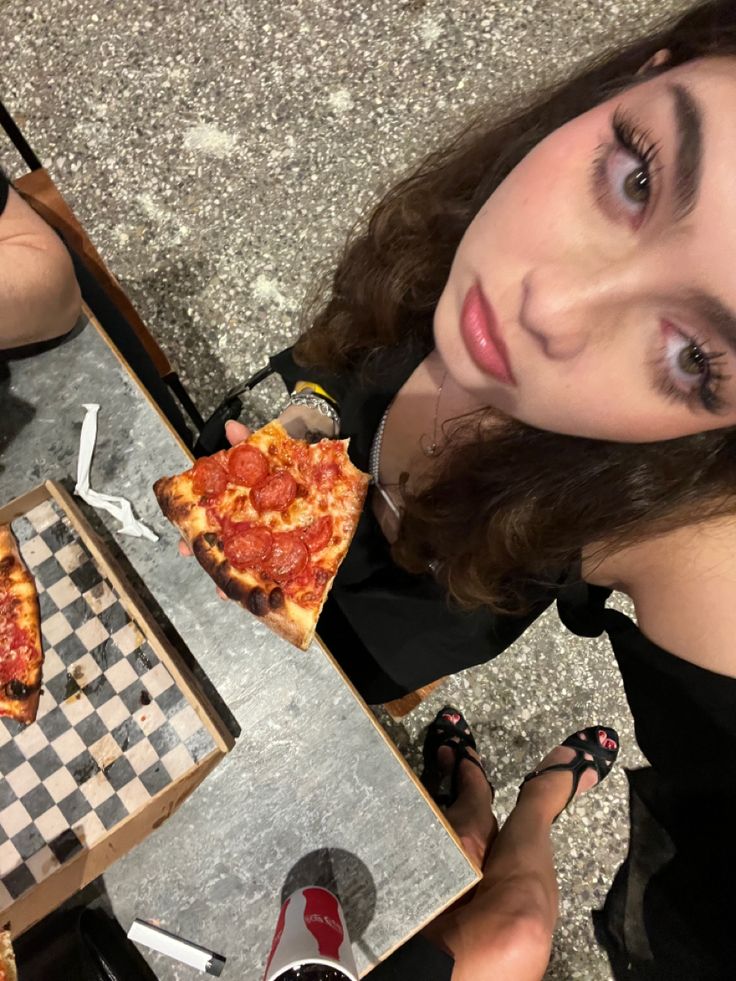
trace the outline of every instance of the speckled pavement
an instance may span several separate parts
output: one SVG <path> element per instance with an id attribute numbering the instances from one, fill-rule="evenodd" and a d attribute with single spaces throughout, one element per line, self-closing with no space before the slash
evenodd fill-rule
<path id="1" fill-rule="evenodd" d="M 249 374 L 296 335 L 302 301 L 332 261 L 348 229 L 398 173 L 453 132 L 469 114 L 486 104 L 492 108 L 563 75 L 577 62 L 642 31 L 664 14 L 691 6 L 677 0 L 510 0 L 480 4 L 473 0 L 375 0 L 359 4 L 335 0 L 145 2 L 141 0 L 47 0 L 42 4 L 5 0 L 0 45 L 3 99 L 203 409 L 212 407 L 228 387 Z M 609 644 L 572 637 L 549 613 L 497 662 L 455 676 L 400 725 L 386 723 L 402 749 L 416 763 L 421 729 L 445 700 L 458 703 L 473 725 L 497 787 L 500 815 L 512 807 L 516 783 L 550 746 L 578 726 L 599 721 L 614 724 L 625 741 L 622 764 L 640 763 Z M 585 796 L 554 829 L 561 888 L 561 916 L 548 978 L 602 981 L 610 976 L 605 958 L 592 941 L 589 910 L 600 903 L 627 844 L 625 780 L 621 765 L 604 787 Z M 263 420 L 279 408 L 274 388 L 257 395 L 246 411 L 251 419 Z M 11 148 L 0 146 L 0 161 L 13 176 L 24 170 Z"/>

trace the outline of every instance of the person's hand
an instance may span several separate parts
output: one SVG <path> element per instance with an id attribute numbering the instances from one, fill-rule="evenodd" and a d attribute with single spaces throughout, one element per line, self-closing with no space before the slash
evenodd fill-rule
<path id="1" fill-rule="evenodd" d="M 226 423 L 225 430 L 226 437 L 231 446 L 233 446 L 248 439 L 251 434 L 251 430 L 247 426 L 237 421 L 231 420 Z M 192 556 L 192 551 L 185 541 L 180 540 L 178 544 L 178 549 L 181 556 L 186 558 Z M 217 591 L 218 596 L 224 600 L 228 600 L 226 595 L 218 586 Z"/>

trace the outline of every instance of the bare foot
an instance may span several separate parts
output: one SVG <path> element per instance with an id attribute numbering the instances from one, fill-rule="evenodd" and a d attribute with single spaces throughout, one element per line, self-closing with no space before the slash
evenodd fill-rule
<path id="1" fill-rule="evenodd" d="M 527 804 L 533 804 L 543 810 L 550 820 L 554 819 L 565 806 L 572 788 L 572 773 L 568 771 L 553 771 L 545 773 L 541 772 L 539 776 L 523 785 L 520 800 Z M 574 759 L 576 752 L 572 747 L 558 746 L 547 755 L 536 768 L 539 772 L 553 764 L 566 763 Z M 582 775 L 575 794 L 576 798 L 597 784 L 599 780 L 595 769 L 587 768 Z M 597 734 L 600 745 L 608 749 L 616 749 L 616 743 L 608 737 L 604 729 L 599 729 Z M 588 738 L 584 732 L 578 732 L 577 736 L 584 741 Z M 586 752 L 585 759 L 592 761 L 593 757 Z"/>

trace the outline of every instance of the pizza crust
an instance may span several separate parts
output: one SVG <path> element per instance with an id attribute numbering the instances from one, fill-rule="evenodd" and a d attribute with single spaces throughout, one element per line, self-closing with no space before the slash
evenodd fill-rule
<path id="1" fill-rule="evenodd" d="M 40 630 L 40 616 L 35 581 L 23 562 L 16 542 L 9 525 L 0 525 L 0 579 L 5 587 L 18 602 L 15 611 L 15 619 L 19 626 L 28 632 L 35 651 L 35 658 L 27 665 L 23 678 L 18 680 L 33 690 L 29 696 L 23 699 L 10 697 L 4 688 L 0 688 L 0 714 L 27 724 L 34 721 L 38 708 L 42 675 L 43 651 Z"/>

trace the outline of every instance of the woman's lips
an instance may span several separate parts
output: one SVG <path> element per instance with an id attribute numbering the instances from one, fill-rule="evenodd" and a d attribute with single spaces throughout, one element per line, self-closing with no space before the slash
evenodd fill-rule
<path id="1" fill-rule="evenodd" d="M 507 384 L 516 385 L 506 347 L 499 333 L 498 325 L 492 308 L 483 294 L 479 285 L 475 284 L 469 290 L 464 301 L 460 321 L 461 333 L 465 344 L 472 359 L 482 371 Z"/>

